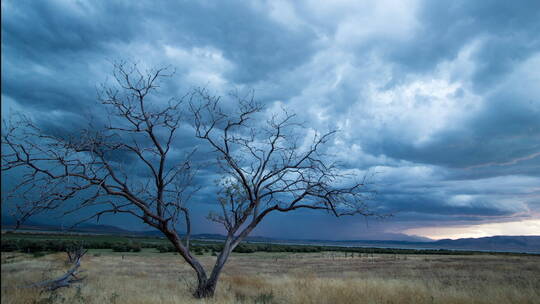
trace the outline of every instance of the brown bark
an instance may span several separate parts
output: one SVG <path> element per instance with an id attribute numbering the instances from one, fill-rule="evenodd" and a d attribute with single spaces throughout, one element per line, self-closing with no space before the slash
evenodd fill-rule
<path id="1" fill-rule="evenodd" d="M 197 272 L 198 278 L 198 285 L 193 295 L 197 298 L 202 298 L 213 297 L 219 278 L 228 259 L 231 253 L 236 246 L 232 240 L 232 235 L 229 235 L 227 239 L 224 244 L 223 250 L 221 252 L 218 256 L 211 273 L 210 277 L 207 280 L 206 274 Z"/>
<path id="2" fill-rule="evenodd" d="M 196 298 L 211 298 L 213 297 L 215 293 L 215 289 L 217 285 L 217 281 L 215 280 L 211 280 L 200 278 L 199 277 L 197 287 L 193 295 Z"/>

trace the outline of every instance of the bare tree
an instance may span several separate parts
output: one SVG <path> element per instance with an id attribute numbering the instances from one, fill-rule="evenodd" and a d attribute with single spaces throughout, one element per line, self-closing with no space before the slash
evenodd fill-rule
<path id="1" fill-rule="evenodd" d="M 210 214 L 208 218 L 225 226 L 227 234 L 223 249 L 219 254 L 203 292 L 207 294 L 213 294 L 220 274 L 230 254 L 270 212 L 288 212 L 301 209 L 324 210 L 336 216 L 360 214 L 366 216 L 382 216 L 370 209 L 367 202 L 372 192 L 367 191 L 365 176 L 359 182 L 354 175 L 348 174 L 335 162 L 329 161 L 330 157 L 322 152 L 325 146 L 336 132 L 332 131 L 321 134 L 316 133 L 306 140 L 306 129 L 296 121 L 296 115 L 282 109 L 280 113 L 266 113 L 262 105 L 254 101 L 252 92 L 243 97 L 237 95 L 233 96 L 236 102 L 232 111 L 225 111 L 220 102 L 220 98 L 210 95 L 207 90 L 201 89 L 196 91 L 197 101 L 190 104 L 193 115 L 196 136 L 209 144 L 217 155 L 217 164 L 221 171 L 219 202 L 221 206 L 220 212 Z"/>
<path id="2" fill-rule="evenodd" d="M 14 124 L 5 124 L 2 136 L 2 171 L 23 168 L 22 180 L 11 193 L 18 198 L 17 210 L 22 220 L 39 212 L 70 206 L 66 214 L 88 207 L 101 208 L 83 220 L 98 218 L 103 215 L 120 213 L 132 215 L 162 232 L 182 257 L 196 272 L 198 283 L 193 296 L 200 298 L 213 296 L 221 272 L 231 252 L 270 212 L 287 212 L 299 209 L 326 210 L 336 216 L 359 214 L 367 216 L 375 215 L 366 204 L 365 182 L 346 174 L 322 152 L 325 145 L 335 133 L 315 134 L 310 141 L 303 140 L 302 126 L 295 122 L 295 115 L 284 111 L 269 117 L 264 125 L 254 119 L 267 115 L 262 106 L 254 101 L 252 95 L 238 99 L 233 111 L 224 110 L 217 97 L 211 96 L 203 89 L 179 99 L 171 99 L 165 102 L 155 98 L 161 78 L 170 76 L 166 68 L 142 73 L 137 67 L 120 63 L 115 66 L 114 75 L 118 86 L 101 88 L 100 103 L 110 110 L 106 127 L 98 129 L 92 127 L 74 134 L 51 134 L 40 129 L 29 120 L 23 119 Z M 227 236 L 210 274 L 190 251 L 191 219 L 189 201 L 197 187 L 192 184 L 195 172 L 190 151 L 183 157 L 177 157 L 183 145 L 175 141 L 176 132 L 187 122 L 181 110 L 188 107 L 184 101 L 189 98 L 189 117 L 197 137 L 207 143 L 217 155 L 217 164 L 222 177 L 217 201 L 222 211 L 209 215 L 210 219 L 224 225 Z"/>
<path id="3" fill-rule="evenodd" d="M 190 210 L 186 204 L 196 188 L 191 187 L 195 171 L 190 162 L 190 152 L 180 158 L 182 145 L 175 142 L 175 138 L 184 121 L 182 110 L 184 98 L 175 98 L 163 101 L 156 94 L 162 79 L 172 75 L 167 68 L 155 69 L 144 73 L 135 65 L 120 63 L 114 66 L 114 79 L 117 85 L 101 87 L 99 99 L 102 105 L 110 111 L 104 128 L 97 129 L 92 127 L 69 134 L 52 134 L 41 129 L 23 116 L 13 123 L 4 123 L 2 138 L 2 171 L 17 169 L 23 172 L 21 180 L 5 199 L 18 202 L 16 208 L 20 222 L 37 213 L 54 209 L 64 209 L 66 214 L 90 207 L 97 211 L 82 220 L 98 219 L 105 214 L 128 214 L 161 231 L 187 263 L 196 271 L 201 286 L 206 285 L 206 275 L 203 267 L 190 251 L 190 237 L 191 231 Z M 179 230 L 182 224 L 186 232 L 183 237 Z"/>
<path id="4" fill-rule="evenodd" d="M 68 264 L 72 265 L 63 275 L 57 278 L 36 283 L 28 285 L 22 287 L 36 287 L 51 291 L 64 287 L 70 287 L 74 283 L 78 283 L 85 279 L 85 277 L 80 277 L 78 276 L 81 271 L 79 269 L 81 265 L 80 261 L 83 256 L 87 253 L 87 249 L 85 251 L 81 245 L 80 247 L 68 249 L 66 252 L 68 256 Z"/>
<path id="5" fill-rule="evenodd" d="M 69 264 L 73 264 L 83 256 L 87 253 L 88 250 L 84 248 L 81 244 L 77 245 L 74 245 L 70 247 L 66 248 L 67 262 Z"/>

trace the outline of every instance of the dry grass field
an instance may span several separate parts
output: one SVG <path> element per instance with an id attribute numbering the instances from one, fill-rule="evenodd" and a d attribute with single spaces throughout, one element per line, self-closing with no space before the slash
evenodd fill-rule
<path id="1" fill-rule="evenodd" d="M 215 298 L 210 300 L 196 300 L 191 298 L 190 291 L 194 278 L 190 269 L 178 256 L 168 253 L 153 253 L 148 250 L 138 253 L 121 254 L 103 251 L 89 251 L 82 261 L 82 269 L 87 277 L 82 284 L 52 292 L 44 292 L 40 294 L 38 290 L 18 287 L 27 283 L 34 282 L 60 275 L 66 267 L 64 254 L 52 254 L 37 258 L 30 255 L 18 253 L 2 253 L 1 260 L 2 288 L 1 303 L 175 303 L 506 303 L 540 303 L 540 256 L 510 256 L 484 255 L 462 256 L 427 255 L 383 255 L 346 257 L 338 253 L 272 253 L 234 254 L 225 269 Z M 207 255 L 201 258 L 208 266 L 215 257 Z"/>

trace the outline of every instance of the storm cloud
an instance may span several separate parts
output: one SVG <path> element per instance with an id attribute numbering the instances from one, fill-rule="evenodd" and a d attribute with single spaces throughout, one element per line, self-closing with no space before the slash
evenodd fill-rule
<path id="1" fill-rule="evenodd" d="M 73 130 L 90 116 L 99 117 L 106 113 L 96 106 L 96 88 L 111 78 L 112 62 L 122 60 L 137 62 L 144 67 L 169 65 L 176 69 L 176 75 L 164 85 L 160 93 L 164 97 L 181 96 L 194 87 L 202 86 L 223 96 L 231 90 L 254 90 L 256 98 L 270 108 L 282 106 L 296 112 L 309 128 L 323 131 L 333 129 L 340 130 L 326 149 L 351 172 L 371 175 L 378 194 L 373 203 L 395 216 L 366 226 L 364 218 L 336 219 L 312 212 L 273 216 L 256 231 L 258 235 L 311 238 L 394 238 L 395 234 L 411 228 L 519 221 L 529 219 L 540 220 L 540 35 L 540 3 L 536 1 L 333 1 L 327 2 L 307 1 L 21 1 L 2 1 L 2 118 L 6 119 L 14 112 L 23 112 L 47 130 L 58 132 Z M 220 232 L 203 218 L 216 198 L 210 185 L 196 196 L 197 212 L 201 219 L 195 224 L 196 232 Z M 182 135 L 183 149 L 198 145 L 187 128 Z M 215 176 L 209 170 L 197 180 L 202 185 L 211 184 Z M 136 225 L 126 219 L 115 224 Z M 6 173 L 3 178 L 16 178 Z"/>

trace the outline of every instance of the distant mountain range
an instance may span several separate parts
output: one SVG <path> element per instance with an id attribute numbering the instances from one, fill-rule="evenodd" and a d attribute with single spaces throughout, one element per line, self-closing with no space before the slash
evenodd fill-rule
<path id="1" fill-rule="evenodd" d="M 153 231 L 133 231 L 124 229 L 116 226 L 99 224 L 82 223 L 72 228 L 69 225 L 63 226 L 56 224 L 50 224 L 29 220 L 28 220 L 18 227 L 19 230 L 30 231 L 72 232 L 83 233 L 105 234 L 120 235 L 158 236 L 162 236 L 160 232 L 155 230 Z M 16 221 L 12 218 L 6 217 L 2 217 L 1 225 L 2 229 L 16 229 Z"/>
<path id="2" fill-rule="evenodd" d="M 447 239 L 432 241 L 370 240 L 338 240 L 340 241 L 310 239 L 311 240 L 303 240 L 281 239 L 257 236 L 247 237 L 246 241 L 251 242 L 255 242 L 289 244 L 298 244 L 330 246 L 365 247 L 394 248 L 427 249 L 444 249 L 461 250 L 484 251 L 500 251 L 517 252 L 540 253 L 540 236 L 497 236 L 477 238 L 465 238 L 453 240 Z M 156 230 L 140 231 L 132 231 L 109 225 L 93 224 L 83 223 L 69 230 L 65 227 L 53 224 L 47 224 L 31 221 L 27 221 L 18 228 L 25 231 L 84 233 L 155 237 L 162 237 L 162 233 Z M 219 234 L 196 234 L 191 238 L 203 240 L 223 240 L 226 236 Z M 6 217 L 2 217 L 1 225 L 2 229 L 14 229 L 16 224 L 14 220 Z"/>
<path id="3" fill-rule="evenodd" d="M 461 250 L 484 251 L 500 251 L 517 252 L 540 253 L 540 236 L 494 236 L 490 237 L 451 239 L 447 239 L 425 242 L 393 241 L 346 241 L 328 242 L 332 244 L 340 244 L 346 246 L 371 246 L 376 247 L 399 248 L 428 249 L 444 249 Z"/>

